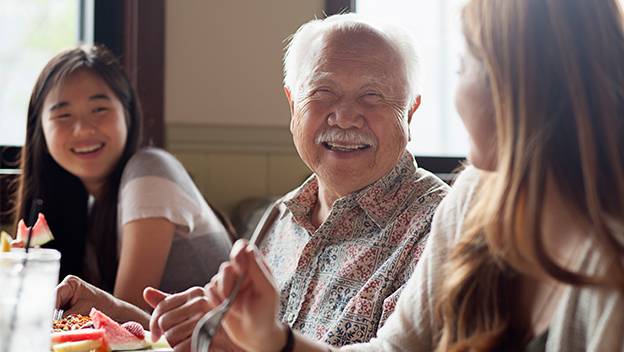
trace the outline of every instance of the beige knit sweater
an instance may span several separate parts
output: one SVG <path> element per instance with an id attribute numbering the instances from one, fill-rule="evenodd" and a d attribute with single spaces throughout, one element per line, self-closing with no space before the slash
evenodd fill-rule
<path id="1" fill-rule="evenodd" d="M 453 243 L 461 234 L 462 223 L 467 213 L 478 182 L 478 170 L 469 166 L 460 176 L 449 194 L 443 201 L 436 212 L 432 229 L 427 247 L 394 312 L 375 338 L 370 343 L 343 347 L 342 351 L 432 351 L 435 345 L 434 337 L 437 332 L 433 319 L 436 303 L 436 289 L 440 281 L 444 279 L 441 268 L 443 263 L 447 262 L 450 249 Z M 619 351 L 624 352 L 624 298 L 619 292 L 586 288 L 580 289 L 569 286 L 565 290 L 552 319 L 546 344 L 546 351 L 559 351 L 563 352 L 586 351 L 606 352 Z M 591 274 L 599 270 L 599 256 L 589 243 L 581 252 L 579 266 Z"/>

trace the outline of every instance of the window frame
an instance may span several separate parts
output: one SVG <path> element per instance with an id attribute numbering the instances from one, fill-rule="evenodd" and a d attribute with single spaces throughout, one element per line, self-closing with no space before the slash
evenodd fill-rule
<path id="1" fill-rule="evenodd" d="M 327 16 L 331 16 L 331 15 L 340 13 L 349 12 L 355 12 L 355 6 L 356 0 L 326 0 L 325 12 Z"/>
<path id="2" fill-rule="evenodd" d="M 164 58 L 165 24 L 165 0 L 94 0 L 94 42 L 104 44 L 118 56 L 126 72 L 137 91 L 141 102 L 144 114 L 143 123 L 143 145 L 150 145 L 160 147 L 164 147 Z"/>
<path id="3" fill-rule="evenodd" d="M 419 166 L 432 172 L 439 176 L 446 182 L 450 184 L 456 176 L 458 171 L 465 165 L 467 164 L 466 158 L 462 157 L 430 156 L 421 156 L 415 155 L 415 158 Z M 329 16 L 335 14 L 347 12 L 356 12 L 356 0 L 326 0 L 325 13 Z"/>

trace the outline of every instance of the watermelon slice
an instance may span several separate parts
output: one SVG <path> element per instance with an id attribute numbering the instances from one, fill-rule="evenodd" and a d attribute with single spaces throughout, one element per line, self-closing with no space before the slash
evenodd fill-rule
<path id="1" fill-rule="evenodd" d="M 51 343 L 55 344 L 67 342 L 72 342 L 86 340 L 94 340 L 103 339 L 105 331 L 104 329 L 97 329 L 88 328 L 84 329 L 72 330 L 67 331 L 57 332 L 52 333 Z"/>
<path id="2" fill-rule="evenodd" d="M 104 329 L 104 344 L 108 346 L 110 350 L 132 350 L 141 349 L 148 346 L 147 340 L 139 338 L 132 333 L 122 327 L 116 322 L 100 311 L 94 308 L 93 307 L 89 315 L 92 319 L 93 325 L 96 329 Z"/>
<path id="3" fill-rule="evenodd" d="M 31 247 L 40 246 L 54 239 L 54 238 L 51 232 L 43 214 L 39 213 L 38 218 L 33 227 L 32 235 L 30 245 Z M 21 241 L 26 245 L 28 238 L 30 227 L 26 227 L 23 219 L 22 218 L 18 224 L 17 234 L 16 239 Z"/>

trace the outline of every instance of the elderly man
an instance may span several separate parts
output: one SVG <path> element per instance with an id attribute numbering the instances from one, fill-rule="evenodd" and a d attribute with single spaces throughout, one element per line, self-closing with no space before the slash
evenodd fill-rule
<path id="1" fill-rule="evenodd" d="M 294 328 L 310 336 L 337 346 L 370 340 L 390 314 L 423 249 L 433 213 L 446 191 L 446 185 L 430 173 L 416 167 L 413 156 L 405 150 L 409 137 L 409 123 L 420 102 L 418 91 L 418 59 L 404 33 L 367 24 L 355 15 L 339 15 L 305 24 L 294 36 L 285 60 L 285 88 L 292 112 L 291 130 L 296 147 L 302 159 L 315 173 L 303 185 L 282 199 L 287 211 L 260 248 L 277 282 L 281 297 L 279 317 Z"/>
<path id="2" fill-rule="evenodd" d="M 447 186 L 434 175 L 416 167 L 413 156 L 405 149 L 409 138 L 409 123 L 420 102 L 418 91 L 418 57 L 408 35 L 397 29 L 370 24 L 355 14 L 334 16 L 305 24 L 294 35 L 285 59 L 285 88 L 292 112 L 291 130 L 298 153 L 314 173 L 305 183 L 282 199 L 283 214 L 260 247 L 262 253 L 277 282 L 280 292 L 279 319 L 306 335 L 338 346 L 370 340 L 392 312 L 403 287 L 422 253 L 434 210 L 447 191 Z M 176 304 L 166 303 L 167 307 L 157 308 L 152 322 L 176 310 Z"/>
<path id="3" fill-rule="evenodd" d="M 312 21 L 302 26 L 293 37 L 285 59 L 285 89 L 292 113 L 291 130 L 298 153 L 314 173 L 303 185 L 282 198 L 282 215 L 259 248 L 277 281 L 280 292 L 279 318 L 283 321 L 308 336 L 337 346 L 370 340 L 392 312 L 403 287 L 422 253 L 435 209 L 448 190 L 447 185 L 433 174 L 417 167 L 413 157 L 405 148 L 409 139 L 409 123 L 420 102 L 419 89 L 419 61 L 409 36 L 400 30 L 369 23 L 356 15 L 348 14 Z M 171 344 L 182 350 L 188 348 L 191 332 L 198 319 L 212 307 L 205 299 L 203 289 L 192 289 L 169 297 L 149 288 L 144 297 L 155 307 L 150 326 L 155 336 L 164 333 Z"/>

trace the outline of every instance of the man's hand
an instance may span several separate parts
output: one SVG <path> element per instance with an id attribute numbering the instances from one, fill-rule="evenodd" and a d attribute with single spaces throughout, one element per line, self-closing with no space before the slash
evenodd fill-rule
<path id="1" fill-rule="evenodd" d="M 145 329 L 149 322 L 149 314 L 143 311 L 139 308 L 121 300 L 75 276 L 67 276 L 57 287 L 57 294 L 56 307 L 65 310 L 64 315 L 74 314 L 89 315 L 91 308 L 95 307 L 116 321 L 121 323 L 132 320 L 141 323 Z"/>
<path id="2" fill-rule="evenodd" d="M 222 263 L 220 270 L 204 288 L 196 287 L 177 294 L 169 295 L 148 287 L 144 292 L 144 298 L 154 309 L 149 325 L 153 340 L 164 336 L 176 352 L 189 352 L 193 330 L 200 319 L 208 312 L 220 304 L 230 293 L 240 275 L 245 277 L 239 293 L 222 322 L 222 328 L 211 343 L 211 350 L 230 351 L 240 351 L 234 344 L 252 349 L 264 348 L 278 350 L 286 344 L 286 337 L 282 326 L 276 320 L 276 313 L 278 302 L 278 296 L 270 271 L 254 247 L 249 245 L 247 241 L 237 241 L 231 253 L 232 262 Z"/>
<path id="3" fill-rule="evenodd" d="M 150 323 L 151 336 L 153 340 L 157 340 L 160 336 L 165 335 L 168 342 L 176 352 L 189 352 L 191 349 L 191 339 L 193 331 L 197 323 L 207 312 L 211 310 L 214 306 L 207 301 L 203 289 L 199 287 L 195 287 L 181 293 L 172 295 L 167 294 L 153 288 L 147 288 L 144 292 L 144 298 L 154 309 Z M 231 342 L 228 336 L 224 332 L 220 328 L 211 342 L 210 347 L 210 351 L 233 352 L 243 351 Z"/>
<path id="4" fill-rule="evenodd" d="M 180 293 L 169 295 L 153 288 L 148 287 L 144 291 L 144 298 L 151 306 L 155 308 L 150 319 L 149 327 L 151 334 L 153 340 L 157 340 L 164 334 L 169 344 L 173 347 L 175 352 L 190 352 L 192 333 L 197 323 L 203 315 L 213 308 L 209 303 L 205 297 L 203 288 L 199 287 L 194 287 Z"/>
<path id="5" fill-rule="evenodd" d="M 218 305 L 229 296 L 239 276 L 243 275 L 244 279 L 239 291 L 228 312 L 222 322 L 222 327 L 233 343 L 249 350 L 260 350 L 279 351 L 286 343 L 286 334 L 282 325 L 277 322 L 276 315 L 279 299 L 275 284 L 269 269 L 256 248 L 245 240 L 239 240 L 234 245 L 230 255 L 231 262 L 222 264 L 219 271 L 205 288 L 205 295 L 212 306 Z"/>
<path id="6" fill-rule="evenodd" d="M 104 311 L 112 305 L 112 301 L 116 299 L 113 296 L 75 276 L 68 276 L 57 286 L 56 307 L 65 310 L 64 315 L 75 314 L 79 314 L 88 316 L 92 307 L 97 307 L 97 309 Z"/>

